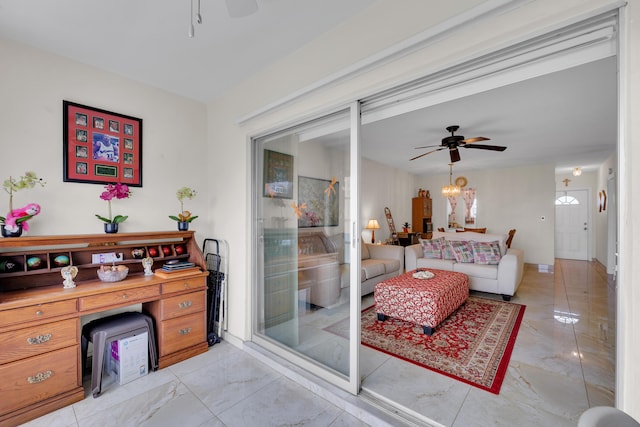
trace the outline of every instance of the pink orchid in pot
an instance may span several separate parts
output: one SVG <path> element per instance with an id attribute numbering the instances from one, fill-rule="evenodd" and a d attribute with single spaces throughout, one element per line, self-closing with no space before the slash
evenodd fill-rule
<path id="1" fill-rule="evenodd" d="M 192 199 L 197 195 L 196 190 L 192 189 L 188 187 L 182 187 L 176 191 L 176 196 L 180 203 L 180 212 L 177 216 L 171 215 L 168 217 L 173 220 L 178 222 L 178 231 L 186 231 L 189 227 L 189 223 L 199 217 L 192 215 L 190 211 L 184 210 L 184 199 Z"/>
<path id="2" fill-rule="evenodd" d="M 0 216 L 1 233 L 3 237 L 17 237 L 21 236 L 23 230 L 28 232 L 29 226 L 27 222 L 41 211 L 40 205 L 33 203 L 29 203 L 23 207 L 16 209 L 13 208 L 13 194 L 19 190 L 33 188 L 37 185 L 44 187 L 46 183 L 33 172 L 27 172 L 18 179 L 11 177 L 4 181 L 3 186 L 4 190 L 9 194 L 9 211 L 6 217 Z"/>
<path id="3" fill-rule="evenodd" d="M 118 224 L 123 222 L 129 217 L 126 215 L 119 215 L 113 216 L 111 203 L 112 199 L 123 199 L 131 197 L 131 192 L 126 184 L 116 183 L 118 184 L 109 184 L 105 186 L 105 191 L 101 193 L 100 198 L 108 202 L 108 208 L 109 216 L 108 218 L 95 214 L 96 217 L 105 223 L 105 233 L 118 233 Z"/>

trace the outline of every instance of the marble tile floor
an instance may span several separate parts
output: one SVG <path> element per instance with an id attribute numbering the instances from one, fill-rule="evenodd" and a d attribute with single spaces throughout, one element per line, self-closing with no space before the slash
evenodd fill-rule
<path id="1" fill-rule="evenodd" d="M 334 426 L 399 425 L 403 423 L 368 405 L 372 401 L 400 408 L 419 425 L 463 427 L 482 426 L 575 426 L 581 413 L 589 407 L 614 404 L 615 350 L 615 289 L 599 263 L 557 259 L 552 273 L 538 270 L 536 266 L 527 265 L 522 284 L 512 301 L 527 306 L 506 377 L 499 395 L 495 395 L 367 348 L 362 348 L 362 394 L 351 407 L 339 403 L 346 397 L 336 399 L 320 387 L 304 386 L 261 358 L 255 352 L 239 349 L 225 341 L 210 348 L 207 353 L 156 372 L 123 386 L 109 386 L 97 400 L 89 396 L 82 401 L 25 424 L 29 426 L 269 426 L 281 425 Z M 321 328 L 336 321 L 341 310 L 333 310 L 330 316 L 320 310 L 307 315 L 306 324 Z M 313 345 L 304 352 L 313 352 L 313 348 L 327 348 L 327 345 Z M 487 297 L 496 297 L 489 294 L 476 294 Z M 365 298 L 363 307 L 371 301 Z"/>
<path id="2" fill-rule="evenodd" d="M 590 407 L 602 405 L 613 406 L 615 382 L 615 288 L 600 263 L 568 260 L 556 260 L 554 274 L 538 271 L 536 266 L 527 265 L 523 281 L 512 302 L 527 305 L 506 376 L 498 396 L 390 357 L 371 369 L 362 382 L 362 389 L 376 396 L 392 397 L 393 402 L 440 425 L 458 427 L 491 426 L 576 426 L 580 414 Z M 362 359 L 381 357 L 377 352 L 368 349 Z M 490 294 L 474 293 L 481 296 L 499 298 Z"/>
<path id="3" fill-rule="evenodd" d="M 512 302 L 527 305 L 506 376 L 498 396 L 365 347 L 361 349 L 361 365 L 362 395 L 399 408 L 426 424 L 458 427 L 477 426 L 575 426 L 581 413 L 593 406 L 614 404 L 615 361 L 615 288 L 600 263 L 557 259 L 556 265 L 546 270 L 533 265 L 526 265 L 523 280 Z M 346 357 L 336 357 L 336 349 L 341 347 L 340 338 L 322 332 L 322 328 L 336 322 L 345 309 L 341 307 L 333 310 L 318 310 L 300 319 L 301 341 L 298 351 L 346 373 Z M 501 296 L 471 291 L 474 295 L 501 300 Z M 372 298 L 364 297 L 362 308 L 372 304 Z"/>

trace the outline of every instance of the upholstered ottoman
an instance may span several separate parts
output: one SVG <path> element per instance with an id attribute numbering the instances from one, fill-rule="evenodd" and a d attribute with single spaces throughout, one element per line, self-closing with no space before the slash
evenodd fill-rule
<path id="1" fill-rule="evenodd" d="M 425 334 L 431 335 L 436 327 L 467 300 L 469 293 L 469 279 L 467 275 L 456 272 L 432 269 L 420 269 L 425 276 L 433 272 L 433 277 L 425 279 L 415 278 L 413 274 L 420 270 L 413 270 L 377 284 L 374 289 L 374 298 L 378 320 L 384 321 L 388 316 L 421 325 Z"/>

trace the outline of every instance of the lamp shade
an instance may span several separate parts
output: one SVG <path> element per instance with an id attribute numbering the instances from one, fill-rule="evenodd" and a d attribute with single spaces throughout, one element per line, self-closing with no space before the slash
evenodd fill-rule
<path id="1" fill-rule="evenodd" d="M 370 219 L 367 224 L 365 228 L 368 229 L 379 229 L 380 227 L 376 219 Z"/>

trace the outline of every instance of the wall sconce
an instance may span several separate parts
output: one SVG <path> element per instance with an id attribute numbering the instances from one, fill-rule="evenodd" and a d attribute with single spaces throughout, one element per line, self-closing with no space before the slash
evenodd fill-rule
<path id="1" fill-rule="evenodd" d="M 367 224 L 365 228 L 365 229 L 369 229 L 372 230 L 372 237 L 371 242 L 372 244 L 375 243 L 375 230 L 380 228 L 380 227 L 376 219 L 370 219 Z"/>
<path id="2" fill-rule="evenodd" d="M 582 171 L 580 167 L 576 167 L 575 169 L 574 167 L 572 174 L 577 177 L 578 175 L 579 177 L 582 173 Z"/>

